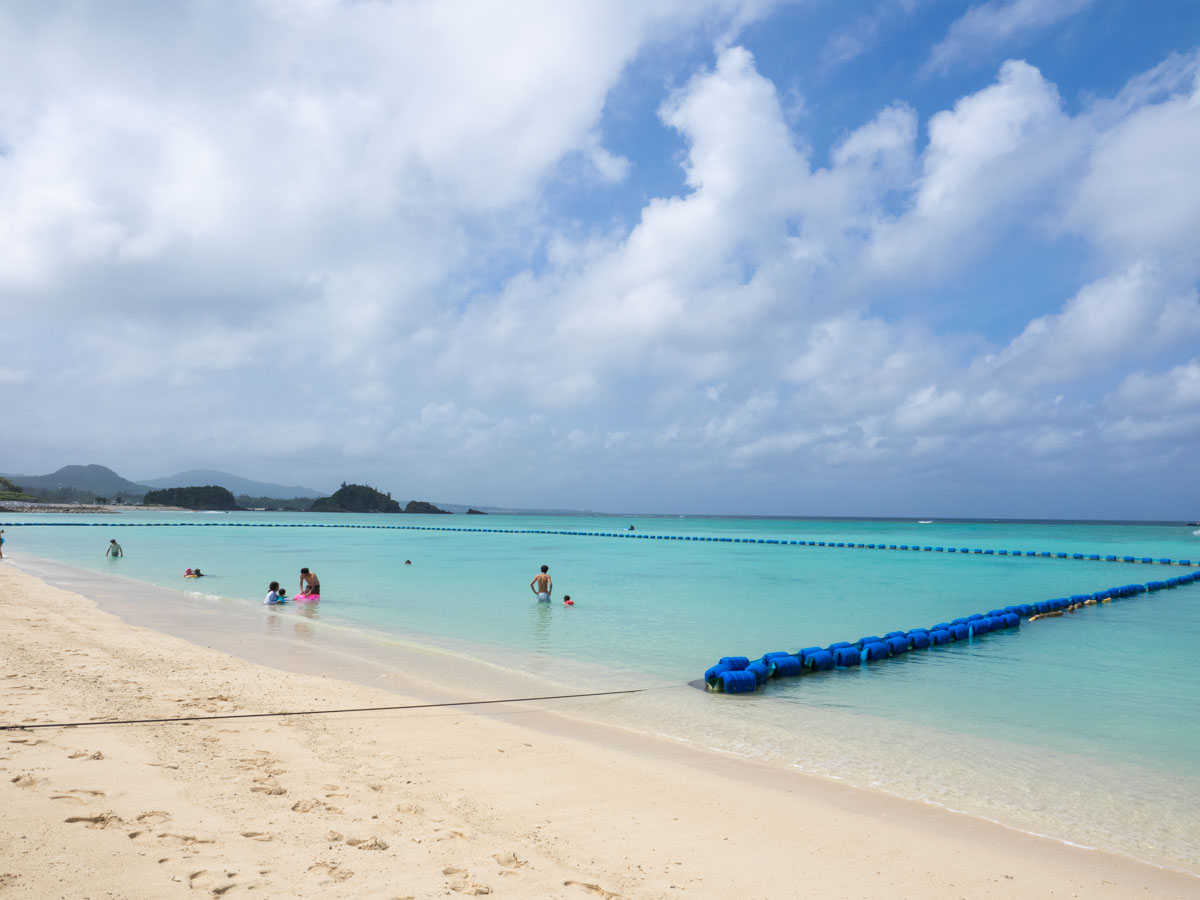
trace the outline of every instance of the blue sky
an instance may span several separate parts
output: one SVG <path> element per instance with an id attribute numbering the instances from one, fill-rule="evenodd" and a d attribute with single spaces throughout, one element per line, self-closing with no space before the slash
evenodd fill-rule
<path id="1" fill-rule="evenodd" d="M 396 496 L 485 505 L 676 513 L 1176 519 L 1200 516 L 1200 5 L 1116 0 L 864 1 L 676 0 L 482 3 L 259 0 L 239 4 L 7 3 L 0 14 L 0 374 L 0 470 L 39 475 L 69 463 L 103 463 L 134 479 L 202 467 L 329 490 L 344 480 L 372 483 Z"/>

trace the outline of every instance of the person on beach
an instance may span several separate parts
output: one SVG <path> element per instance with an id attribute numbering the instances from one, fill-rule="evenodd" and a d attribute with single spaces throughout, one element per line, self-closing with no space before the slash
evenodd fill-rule
<path id="1" fill-rule="evenodd" d="M 264 601 L 264 605 L 277 604 L 286 602 L 286 593 L 280 587 L 278 581 L 271 581 L 268 592 Z"/>
<path id="2" fill-rule="evenodd" d="M 299 594 L 320 595 L 321 591 L 319 579 L 316 574 L 305 567 L 300 570 L 300 585 Z"/>
<path id="3" fill-rule="evenodd" d="M 3 536 L 4 530 L 0 528 L 0 559 L 4 558 L 3 557 L 3 544 L 5 540 Z"/>
<path id="4" fill-rule="evenodd" d="M 534 577 L 530 584 L 531 590 L 535 593 L 538 602 L 550 602 L 553 587 L 551 578 L 548 574 L 548 565 L 543 565 L 539 574 Z"/>
<path id="5" fill-rule="evenodd" d="M 106 551 L 106 557 L 117 558 L 123 556 L 123 550 L 119 544 L 115 539 L 111 539 L 108 547 Z"/>

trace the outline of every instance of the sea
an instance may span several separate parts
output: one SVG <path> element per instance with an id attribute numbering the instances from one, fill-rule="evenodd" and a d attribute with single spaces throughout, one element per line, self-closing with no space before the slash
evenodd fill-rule
<path id="1" fill-rule="evenodd" d="M 328 675 L 388 678 L 388 671 L 474 699 L 598 694 L 544 703 L 563 716 L 647 733 L 727 759 L 742 758 L 942 807 L 1015 829 L 1200 875 L 1200 583 L 1158 591 L 853 668 L 771 680 L 752 695 L 705 691 L 702 674 L 722 656 L 757 656 L 924 626 L 1000 607 L 1160 580 L 1195 570 L 1157 560 L 1200 562 L 1200 532 L 1183 524 L 554 515 L 344 515 L 260 512 L 207 513 L 130 511 L 103 515 L 31 515 L 2 512 L 6 559 L 48 581 L 84 593 L 130 622 L 171 632 L 266 662 L 319 656 Z M 319 604 L 261 605 L 272 579 L 295 593 L 302 565 L 318 573 L 325 594 Z M 528 583 L 547 564 L 556 587 L 552 604 L 537 604 Z M 112 537 L 124 547 L 123 559 L 103 555 Z M 207 573 L 200 581 L 181 578 L 188 567 Z"/>

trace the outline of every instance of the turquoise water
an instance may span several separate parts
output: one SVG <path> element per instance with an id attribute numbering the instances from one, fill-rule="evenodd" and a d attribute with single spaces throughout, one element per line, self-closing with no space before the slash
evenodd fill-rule
<path id="1" fill-rule="evenodd" d="M 711 695 L 690 686 L 722 655 L 758 655 L 915 627 L 1000 607 L 1171 577 L 1191 569 L 1100 561 L 762 544 L 750 540 L 809 540 L 1200 560 L 1200 536 L 1182 526 L 581 517 L 312 516 L 284 513 L 203 514 L 126 512 L 116 516 L 21 517 L 22 521 L 96 522 L 88 527 L 6 526 L 6 555 L 39 557 L 178 590 L 172 601 L 270 636 L 283 624 L 303 621 L 308 639 L 319 642 L 352 632 L 439 648 L 510 671 L 531 673 L 553 688 L 596 690 L 649 687 L 655 690 L 574 709 L 571 714 L 663 735 L 675 740 L 945 806 L 1007 825 L 1193 872 L 1200 870 L 1200 584 L 1162 591 L 887 661 L 856 669 L 778 681 L 752 696 Z M 259 606 L 271 579 L 295 592 L 301 565 L 318 572 L 326 595 L 319 607 L 266 609 Z M 597 532 L 622 536 L 297 526 L 313 524 Z M 538 606 L 527 585 L 543 562 L 555 580 L 555 603 Z M 109 537 L 116 537 L 128 555 L 114 562 L 103 556 Z M 189 565 L 210 574 L 199 583 L 180 578 Z M 658 537 L 743 538 L 740 542 L 667 540 Z M 558 602 L 565 592 L 577 601 L 571 609 Z M 174 527 L 130 527 L 166 521 Z"/>

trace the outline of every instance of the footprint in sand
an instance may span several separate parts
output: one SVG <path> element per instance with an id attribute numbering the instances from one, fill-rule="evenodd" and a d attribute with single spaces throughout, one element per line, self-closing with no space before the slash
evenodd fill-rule
<path id="1" fill-rule="evenodd" d="M 26 788 L 30 788 L 35 786 L 41 781 L 32 775 L 25 773 L 12 778 L 10 782 L 19 787 Z"/>
<path id="2" fill-rule="evenodd" d="M 572 887 L 570 886 L 578 887 L 589 893 L 597 895 L 610 900 L 620 900 L 621 895 L 606 890 L 596 884 L 569 880 L 564 882 L 564 886 Z"/>
<path id="3" fill-rule="evenodd" d="M 254 840 L 262 842 L 268 842 L 274 840 L 273 835 L 266 833 L 250 831 L 243 831 L 245 832 L 240 832 L 241 836 Z"/>
<path id="4" fill-rule="evenodd" d="M 94 816 L 85 817 L 79 816 L 65 818 L 64 822 L 69 823 L 82 823 L 89 828 L 102 830 L 119 825 L 124 824 L 124 820 L 108 811 Z"/>
<path id="5" fill-rule="evenodd" d="M 75 789 L 56 794 L 51 795 L 50 799 L 55 800 L 63 800 L 76 803 L 82 805 L 93 799 L 105 796 L 104 792 L 100 791 L 78 789 Z"/>
<path id="6" fill-rule="evenodd" d="M 88 756 L 88 751 L 84 750 L 80 750 L 75 752 L 68 755 L 68 759 L 76 759 Z"/>
<path id="7" fill-rule="evenodd" d="M 309 812 L 322 806 L 321 801 L 314 799 L 304 799 L 296 802 L 291 808 L 292 811 L 303 813 Z"/>
<path id="8" fill-rule="evenodd" d="M 506 851 L 491 855 L 502 868 L 519 868 L 527 864 L 525 861 L 520 859 L 516 854 L 510 851 Z"/>
<path id="9" fill-rule="evenodd" d="M 492 890 L 489 886 L 477 882 L 467 881 L 463 881 L 450 884 L 449 886 L 452 891 L 463 894 L 479 896 L 491 894 Z"/>
<path id="10" fill-rule="evenodd" d="M 332 861 L 317 861 L 310 866 L 307 871 L 314 874 L 321 875 L 325 875 L 335 881 L 340 882 L 346 881 L 354 875 L 353 871 L 345 868 Z"/>
<path id="11" fill-rule="evenodd" d="M 136 821 L 148 825 L 158 825 L 168 821 L 171 817 L 168 812 L 159 810 L 152 810 L 144 812 L 137 816 Z"/>
<path id="12" fill-rule="evenodd" d="M 187 848 L 197 844 L 211 844 L 215 843 L 215 839 L 206 839 L 191 835 L 184 835 L 164 832 L 157 835 L 160 839 L 173 840 L 178 842 Z"/>
<path id="13" fill-rule="evenodd" d="M 237 872 L 228 872 L 204 870 L 199 870 L 189 875 L 188 885 L 191 890 L 201 889 L 209 890 L 213 896 L 221 896 L 238 885 Z"/>
<path id="14" fill-rule="evenodd" d="M 347 845 L 354 847 L 361 850 L 386 850 L 389 846 L 386 842 L 377 837 L 372 837 L 367 839 L 357 838 L 351 838 L 346 841 Z"/>
<path id="15" fill-rule="evenodd" d="M 277 784 L 260 784 L 251 788 L 252 792 L 264 793 L 269 796 L 276 796 L 286 794 L 286 789 Z"/>

